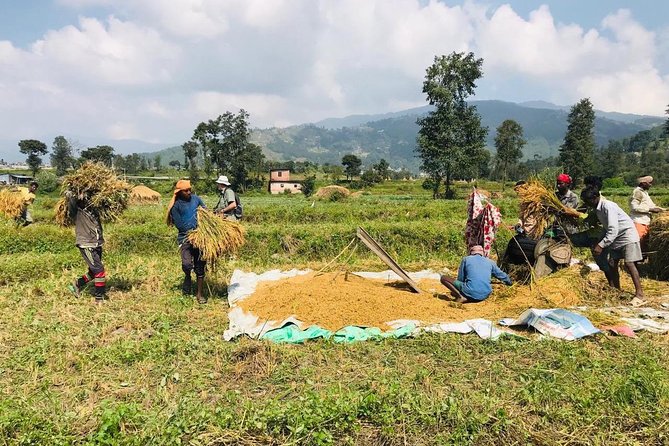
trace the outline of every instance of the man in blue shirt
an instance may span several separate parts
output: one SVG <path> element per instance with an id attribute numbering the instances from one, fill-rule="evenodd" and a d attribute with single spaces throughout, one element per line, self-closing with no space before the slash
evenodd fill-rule
<path id="1" fill-rule="evenodd" d="M 197 302 L 203 304 L 207 302 L 202 294 L 204 281 L 206 262 L 200 258 L 200 251 L 191 244 L 187 238 L 188 232 L 197 228 L 197 207 L 206 207 L 200 197 L 192 193 L 190 181 L 186 180 L 179 180 L 176 185 L 173 197 L 168 207 L 167 220 L 167 225 L 173 225 L 178 229 L 177 240 L 179 247 L 183 271 L 185 275 L 182 287 L 183 294 L 188 295 L 192 293 L 192 284 L 191 271 L 195 270 L 197 286 Z"/>
<path id="2" fill-rule="evenodd" d="M 475 245 L 470 248 L 470 255 L 464 258 L 460 263 L 457 280 L 446 276 L 441 276 L 441 283 L 449 289 L 455 297 L 455 301 L 461 303 L 480 302 L 486 299 L 492 293 L 491 279 L 491 275 L 497 278 L 507 285 L 511 285 L 512 282 L 508 275 L 504 272 L 492 261 L 484 256 L 483 246 Z"/>

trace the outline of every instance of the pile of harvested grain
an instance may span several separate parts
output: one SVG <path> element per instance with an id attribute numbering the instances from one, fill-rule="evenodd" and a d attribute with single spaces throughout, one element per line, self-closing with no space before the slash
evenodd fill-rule
<path id="1" fill-rule="evenodd" d="M 542 182 L 537 179 L 530 179 L 528 182 L 515 188 L 520 200 L 520 218 L 524 221 L 534 221 L 536 222 L 529 236 L 533 238 L 537 239 L 543 235 L 551 220 L 560 213 L 564 216 L 578 218 L 579 214 L 576 210 L 566 207 L 562 204 L 553 190 L 545 186 Z"/>
<path id="2" fill-rule="evenodd" d="M 225 254 L 237 252 L 240 247 L 245 243 L 245 232 L 243 227 L 238 223 L 225 220 L 221 217 L 214 214 L 209 210 L 200 206 L 197 210 L 198 227 L 194 230 L 188 233 L 188 239 L 192 245 L 200 250 L 203 260 L 210 262 L 214 262 L 221 256 Z"/>
<path id="3" fill-rule="evenodd" d="M 161 197 L 160 193 L 157 192 L 144 185 L 138 185 L 132 188 L 130 196 L 130 204 L 147 204 L 156 203 L 160 202 Z"/>
<path id="4" fill-rule="evenodd" d="M 2 188 L 0 191 L 0 213 L 11 219 L 16 219 L 21 215 L 24 205 L 24 199 L 22 194 L 18 190 L 14 190 L 7 188 Z"/>
<path id="5" fill-rule="evenodd" d="M 86 203 L 86 207 L 97 214 L 102 222 L 115 221 L 127 207 L 129 199 L 131 187 L 128 183 L 118 178 L 113 170 L 100 163 L 87 162 L 74 172 L 64 178 L 61 191 L 61 198 L 56 205 L 55 216 L 57 224 L 68 226 L 74 223 L 68 218 L 65 194 L 71 194 Z"/>
<path id="6" fill-rule="evenodd" d="M 348 325 L 373 326 L 387 330 L 386 322 L 401 319 L 418 320 L 426 323 L 447 322 L 459 322 L 474 318 L 485 318 L 496 320 L 502 317 L 514 317 L 530 307 L 546 308 L 574 306 L 581 299 L 573 283 L 579 269 L 569 269 L 539 281 L 532 288 L 518 284 L 511 287 L 495 284 L 492 296 L 480 303 L 462 305 L 446 300 L 449 291 L 436 280 L 421 280 L 418 285 L 424 292 L 420 294 L 414 293 L 403 283 L 372 280 L 345 273 L 310 274 L 275 282 L 261 282 L 253 295 L 240 302 L 240 306 L 263 320 L 282 320 L 292 315 L 308 324 L 317 324 L 332 331 Z"/>
<path id="7" fill-rule="evenodd" d="M 341 186 L 333 185 L 320 188 L 314 195 L 316 198 L 329 201 L 338 201 L 347 198 L 352 193 L 346 188 Z"/>
<path id="8" fill-rule="evenodd" d="M 650 261 L 649 268 L 654 276 L 661 280 L 665 280 L 669 279 L 669 215 L 665 213 L 653 219 L 649 228 L 649 234 L 648 245 L 649 251 L 653 252 Z"/>

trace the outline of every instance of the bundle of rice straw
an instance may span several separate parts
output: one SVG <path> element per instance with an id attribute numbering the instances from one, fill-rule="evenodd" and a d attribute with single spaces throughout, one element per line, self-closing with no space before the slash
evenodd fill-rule
<path id="1" fill-rule="evenodd" d="M 661 280 L 669 280 L 669 213 L 664 213 L 652 219 L 649 229 L 648 250 L 653 253 L 649 260 L 649 268 L 655 277 Z"/>
<path id="2" fill-rule="evenodd" d="M 0 213 L 11 219 L 15 219 L 19 217 L 23 210 L 24 202 L 23 195 L 16 190 L 4 188 L 0 190 Z"/>
<path id="3" fill-rule="evenodd" d="M 349 197 L 351 194 L 350 190 L 344 187 L 335 185 L 331 185 L 324 187 L 320 188 L 314 195 L 315 197 L 320 199 L 327 200 L 336 201 L 340 199 Z"/>
<path id="4" fill-rule="evenodd" d="M 66 192 L 70 191 L 76 197 L 82 197 L 83 201 L 87 202 L 87 208 L 96 213 L 102 222 L 107 222 L 117 220 L 123 211 L 127 208 L 131 189 L 130 185 L 117 177 L 114 171 L 102 164 L 88 161 L 74 172 L 64 178 L 61 191 L 61 197 L 56 206 L 56 222 L 65 227 L 74 223 L 67 218 L 67 203 L 65 197 Z"/>
<path id="5" fill-rule="evenodd" d="M 520 200 L 520 218 L 524 221 L 535 221 L 536 224 L 529 236 L 536 239 L 540 238 L 544 233 L 552 218 L 556 216 L 560 213 L 565 216 L 569 217 L 578 218 L 579 214 L 575 209 L 568 208 L 562 204 L 553 190 L 537 179 L 534 178 L 515 189 L 519 196 Z"/>
<path id="6" fill-rule="evenodd" d="M 161 194 L 153 190 L 146 186 L 140 184 L 132 188 L 130 199 L 131 204 L 140 204 L 155 203 L 160 202 Z"/>
<path id="7" fill-rule="evenodd" d="M 245 243 L 245 229 L 238 223 L 225 220 L 221 217 L 216 215 L 211 211 L 200 206 L 197 210 L 198 227 L 194 230 L 188 233 L 188 240 L 192 245 L 200 250 L 202 259 L 208 262 L 215 262 L 220 256 L 230 253 L 236 253 L 241 246 Z"/>

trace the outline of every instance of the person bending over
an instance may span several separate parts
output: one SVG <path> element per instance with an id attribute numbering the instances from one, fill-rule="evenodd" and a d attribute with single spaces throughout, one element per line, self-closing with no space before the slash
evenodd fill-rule
<path id="1" fill-rule="evenodd" d="M 479 245 L 475 245 L 470 248 L 469 255 L 462 260 L 459 267 L 457 280 L 445 275 L 441 276 L 441 283 L 449 289 L 455 297 L 455 301 L 461 303 L 480 302 L 486 299 L 492 293 L 491 279 L 491 275 L 497 278 L 507 285 L 513 285 L 510 277 L 504 272 L 491 260 L 483 256 L 483 247 Z"/>

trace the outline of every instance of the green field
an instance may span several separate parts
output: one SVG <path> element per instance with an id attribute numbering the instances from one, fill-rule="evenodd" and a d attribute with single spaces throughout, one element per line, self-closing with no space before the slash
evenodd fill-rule
<path id="1" fill-rule="evenodd" d="M 56 197 L 39 196 L 34 206 L 35 224 L 22 230 L 0 222 L 0 444 L 216 445 L 297 444 L 423 445 L 442 444 L 667 444 L 669 440 L 669 348 L 666 335 L 642 334 L 634 340 L 601 335 L 576 342 L 512 339 L 489 342 L 472 335 L 424 335 L 417 338 L 341 345 L 324 340 L 299 346 L 270 344 L 245 338 L 228 344 L 221 337 L 227 326 L 226 283 L 235 268 L 259 272 L 285 265 L 317 268 L 326 264 L 353 239 L 357 226 L 364 226 L 407 270 L 456 268 L 465 249 L 462 236 L 466 215 L 466 200 L 436 201 L 415 182 L 391 182 L 377 186 L 357 199 L 331 203 L 291 196 L 243 195 L 247 244 L 235 259 L 221 263 L 207 278 L 208 305 L 200 305 L 180 294 L 181 272 L 175 241 L 176 230 L 164 225 L 165 204 L 130 208 L 117 223 L 106 225 L 105 261 L 110 284 L 109 301 L 97 307 L 89 296 L 76 300 L 67 290 L 67 284 L 84 270 L 71 229 L 57 228 L 50 219 Z M 352 269 L 381 270 L 386 268 L 372 253 L 359 248 L 347 265 Z M 495 200 L 509 225 L 516 221 L 517 202 L 508 189 L 504 198 Z M 668 204 L 669 190 L 652 190 L 658 204 Z M 603 192 L 623 204 L 629 190 Z M 500 251 L 511 234 L 506 229 L 499 234 Z M 483 184 L 486 190 L 499 190 L 496 184 Z M 216 198 L 208 195 L 204 200 L 213 207 Z M 460 185 L 459 196 L 464 197 L 468 186 Z"/>

